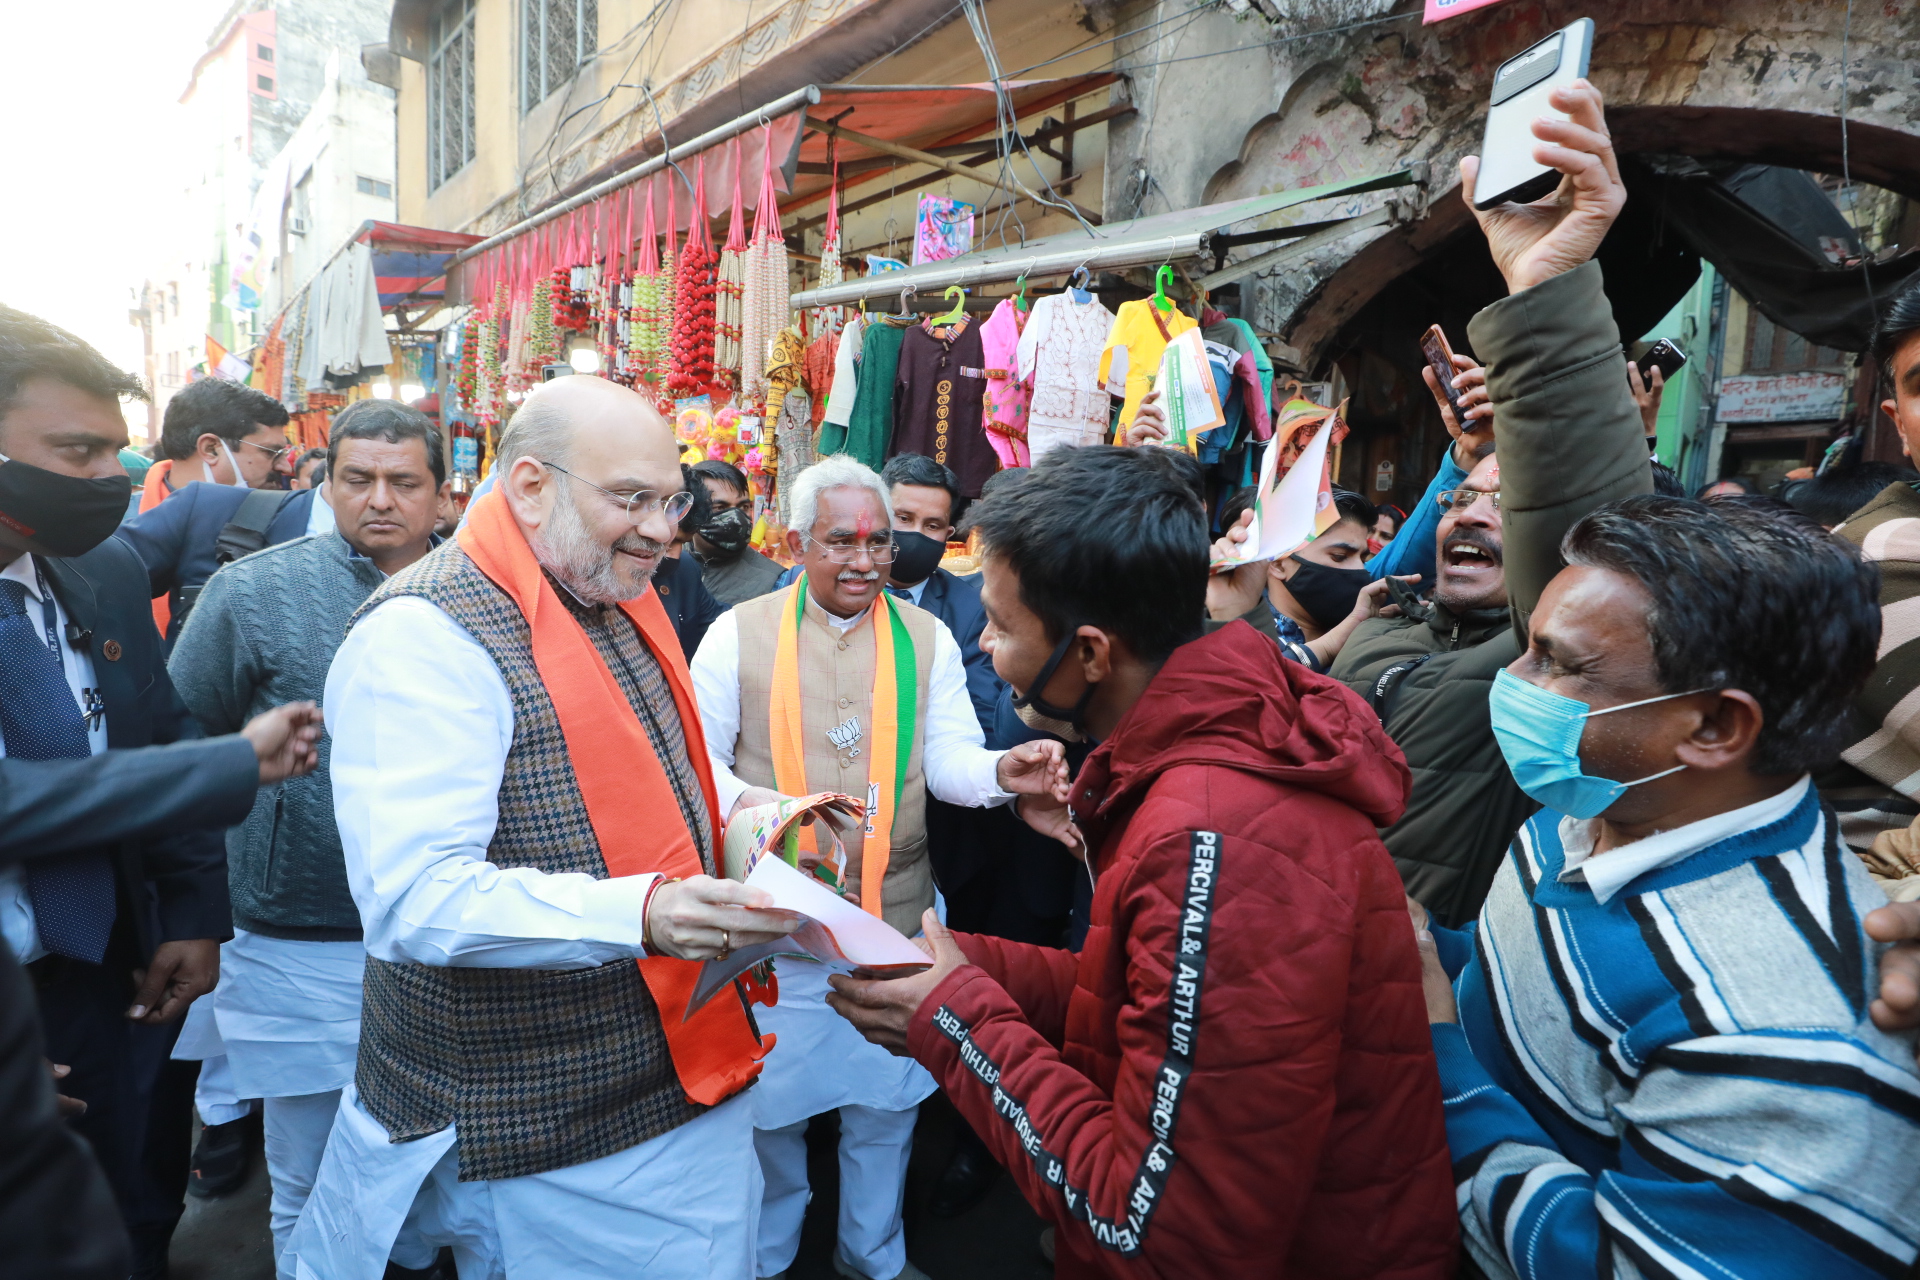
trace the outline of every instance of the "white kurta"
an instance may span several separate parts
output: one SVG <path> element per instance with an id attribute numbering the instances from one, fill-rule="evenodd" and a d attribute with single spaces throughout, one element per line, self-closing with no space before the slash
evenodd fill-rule
<path id="1" fill-rule="evenodd" d="M 397 963 L 574 970 L 641 956 L 644 897 L 656 876 L 607 878 L 496 867 L 485 860 L 498 820 L 497 800 L 515 720 L 507 685 L 483 648 L 444 612 L 416 596 L 381 603 L 350 632 L 330 668 L 325 697 L 334 799 L 349 885 L 362 916 L 367 954 Z M 454 1127 L 415 1141 L 392 1143 L 347 1087 L 313 1194 L 287 1251 L 298 1276 L 376 1280 L 421 1179 L 433 1178 L 414 1222 L 424 1238 L 455 1243 L 466 1275 L 511 1277 L 673 1275 L 750 1276 L 752 1235 L 759 1204 L 759 1172 L 751 1147 L 750 1101 L 739 1098 L 668 1134 L 594 1162 L 519 1178 L 458 1183 Z"/>

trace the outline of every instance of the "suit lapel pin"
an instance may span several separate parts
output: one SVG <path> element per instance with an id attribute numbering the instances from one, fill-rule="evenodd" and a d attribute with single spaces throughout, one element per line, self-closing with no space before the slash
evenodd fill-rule
<path id="1" fill-rule="evenodd" d="M 121 658 L 123 650 L 121 644 L 116 640 L 109 639 L 102 644 L 102 654 L 109 661 L 117 661 Z"/>

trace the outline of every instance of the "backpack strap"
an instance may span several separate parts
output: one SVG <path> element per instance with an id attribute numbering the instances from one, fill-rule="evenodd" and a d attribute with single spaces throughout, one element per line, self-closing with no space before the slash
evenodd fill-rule
<path id="1" fill-rule="evenodd" d="M 216 537 L 215 558 L 217 563 L 223 565 L 263 549 L 267 544 L 267 530 L 281 508 L 293 495 L 292 491 L 278 490 L 251 490 L 233 516 Z"/>

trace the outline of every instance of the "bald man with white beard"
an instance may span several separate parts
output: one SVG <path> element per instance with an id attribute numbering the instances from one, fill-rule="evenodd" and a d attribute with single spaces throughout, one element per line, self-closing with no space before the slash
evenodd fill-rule
<path id="1" fill-rule="evenodd" d="M 501 442 L 494 491 L 476 499 L 458 536 L 389 582 L 364 605 L 331 669 L 326 690 L 336 817 L 368 953 L 360 1051 L 312 1197 L 287 1249 L 295 1276 L 377 1280 L 404 1217 L 430 1241 L 453 1245 L 462 1277 L 750 1277 L 761 1187 L 745 1090 L 767 1050 L 743 999 L 724 994 L 683 1018 L 699 961 L 786 932 L 760 891 L 713 877 L 721 820 L 690 677 L 651 580 L 687 501 L 670 427 L 640 395 L 598 378 L 578 376 L 542 386 L 520 408 Z"/>

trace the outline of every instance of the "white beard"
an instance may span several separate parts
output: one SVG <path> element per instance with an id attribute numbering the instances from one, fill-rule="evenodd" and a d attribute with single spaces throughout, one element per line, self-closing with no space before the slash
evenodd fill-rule
<path id="1" fill-rule="evenodd" d="M 616 563 L 617 548 L 636 550 L 653 549 L 659 546 L 632 529 L 611 547 L 599 543 L 592 535 L 578 511 L 570 491 L 554 503 L 549 520 L 528 540 L 538 562 L 581 601 L 593 604 L 614 604 L 644 595 L 654 571 L 623 573 Z"/>

